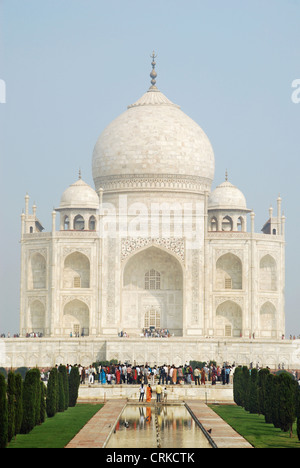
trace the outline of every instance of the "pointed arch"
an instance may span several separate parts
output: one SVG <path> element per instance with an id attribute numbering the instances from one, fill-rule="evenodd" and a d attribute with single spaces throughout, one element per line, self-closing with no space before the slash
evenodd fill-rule
<path id="1" fill-rule="evenodd" d="M 216 311 L 216 322 L 215 326 L 216 332 L 218 336 L 233 337 L 241 337 L 243 332 L 243 312 L 240 306 L 234 301 L 229 300 L 224 302 L 219 305 Z"/>
<path id="2" fill-rule="evenodd" d="M 33 290 L 34 289 L 46 289 L 46 279 L 47 275 L 46 266 L 46 261 L 45 257 L 41 254 L 35 251 L 30 257 L 29 267 L 28 284 L 28 288 Z"/>
<path id="3" fill-rule="evenodd" d="M 66 304 L 64 308 L 63 315 L 63 323 L 64 335 L 70 336 L 70 334 L 82 336 L 82 335 L 87 336 L 89 335 L 90 321 L 90 314 L 89 307 L 85 303 L 78 299 L 74 299 Z"/>
<path id="4" fill-rule="evenodd" d="M 277 264 L 275 259 L 269 254 L 266 254 L 260 261 L 260 267 L 259 280 L 260 290 L 265 291 L 277 291 L 278 286 L 277 285 Z"/>
<path id="5" fill-rule="evenodd" d="M 134 329 L 139 333 L 145 326 L 145 315 L 150 309 L 160 311 L 160 328 L 166 328 L 171 332 L 181 337 L 183 330 L 183 285 L 184 279 L 182 266 L 176 257 L 167 251 L 155 246 L 151 246 L 144 249 L 140 250 L 128 258 L 123 268 L 122 285 L 122 315 L 126 321 L 126 327 Z"/>
<path id="6" fill-rule="evenodd" d="M 228 252 L 229 253 L 223 255 L 217 260 L 216 267 L 216 289 L 222 290 L 226 289 L 231 290 L 241 290 L 243 286 L 243 270 L 242 263 L 239 257 L 232 253 Z"/>
<path id="7" fill-rule="evenodd" d="M 87 256 L 80 252 L 76 251 L 67 256 L 64 262 L 63 281 L 63 288 L 90 288 L 90 262 Z"/>

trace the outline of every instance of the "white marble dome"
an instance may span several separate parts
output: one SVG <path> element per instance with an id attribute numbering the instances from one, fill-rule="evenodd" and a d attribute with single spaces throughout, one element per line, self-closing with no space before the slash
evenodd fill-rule
<path id="1" fill-rule="evenodd" d="M 210 186 L 214 177 L 215 163 L 213 150 L 208 138 L 200 126 L 183 112 L 153 85 L 137 102 L 129 106 L 127 110 L 109 124 L 100 136 L 95 146 L 93 156 L 93 174 L 96 190 L 105 186 L 106 181 L 114 179 L 124 180 L 130 177 L 143 177 L 147 179 L 163 177 L 178 177 L 182 176 L 182 180 L 188 181 L 190 177 L 200 179 L 207 190 Z"/>
<path id="2" fill-rule="evenodd" d="M 227 210 L 229 209 L 247 211 L 247 205 L 245 197 L 241 191 L 227 180 L 217 187 L 210 195 L 208 202 L 208 207 L 210 210 L 217 209 L 223 209 Z"/>
<path id="3" fill-rule="evenodd" d="M 76 182 L 69 186 L 64 192 L 61 198 L 59 209 L 81 208 L 90 209 L 99 209 L 99 198 L 95 190 L 86 183 L 80 178 Z"/>

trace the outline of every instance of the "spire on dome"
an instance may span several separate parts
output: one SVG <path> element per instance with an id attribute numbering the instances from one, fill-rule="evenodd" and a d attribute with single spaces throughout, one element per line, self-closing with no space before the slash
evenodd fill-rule
<path id="1" fill-rule="evenodd" d="M 152 70 L 150 74 L 151 80 L 152 87 L 151 85 L 150 89 L 157 89 L 156 84 L 156 82 L 157 74 L 155 69 L 156 63 L 155 59 L 157 58 L 157 54 L 156 56 L 154 50 L 151 56 L 150 56 L 152 59 L 152 64 L 151 62 L 152 68 Z"/>

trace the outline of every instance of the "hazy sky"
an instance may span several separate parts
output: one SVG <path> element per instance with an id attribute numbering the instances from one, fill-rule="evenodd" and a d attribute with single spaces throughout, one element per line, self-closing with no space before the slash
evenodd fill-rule
<path id="1" fill-rule="evenodd" d="M 0 187 L 1 209 L 0 278 L 0 332 L 19 332 L 20 219 L 26 192 L 30 195 L 30 205 L 36 202 L 38 216 L 47 231 L 51 229 L 51 209 L 58 206 L 62 192 L 77 179 L 79 166 L 86 182 L 93 185 L 91 166 L 93 148 L 99 135 L 106 126 L 150 87 L 151 55 L 154 48 L 157 54 L 157 87 L 200 125 L 209 137 L 215 152 L 216 172 L 213 188 L 223 181 L 226 168 L 231 182 L 239 187 L 246 196 L 248 207 L 256 212 L 256 232 L 260 231 L 267 218 L 270 204 L 276 208 L 276 200 L 280 192 L 287 221 L 286 274 L 286 333 L 300 334 L 299 312 L 300 296 L 299 272 L 300 258 L 299 236 L 300 230 L 299 202 L 300 156 L 300 105 L 292 101 L 292 82 L 300 78 L 300 2 L 296 0 L 151 0 L 0 0 L 0 79 L 6 83 L 6 104 L 0 103 Z"/>

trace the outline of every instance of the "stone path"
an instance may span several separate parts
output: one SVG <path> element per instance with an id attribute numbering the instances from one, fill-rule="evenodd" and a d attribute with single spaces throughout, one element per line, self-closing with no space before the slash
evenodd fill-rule
<path id="1" fill-rule="evenodd" d="M 212 410 L 207 406 L 203 403 L 192 400 L 185 402 L 187 407 L 191 410 L 194 415 L 199 421 L 203 427 L 207 431 L 211 430 L 211 438 L 218 448 L 254 448 L 230 426 Z"/>
<path id="2" fill-rule="evenodd" d="M 127 404 L 127 400 L 122 400 L 110 400 L 104 406 L 82 429 L 69 443 L 65 448 L 104 448 L 123 410 Z M 188 408 L 198 420 L 206 431 L 211 430 L 210 437 L 218 448 L 253 448 L 245 439 L 236 432 L 212 410 L 202 402 L 192 400 L 184 402 Z"/>
<path id="3" fill-rule="evenodd" d="M 65 448 L 103 448 L 110 436 L 118 419 L 127 403 L 127 400 L 115 400 L 113 401 L 108 401 L 104 406 L 82 429 L 69 443 Z"/>

